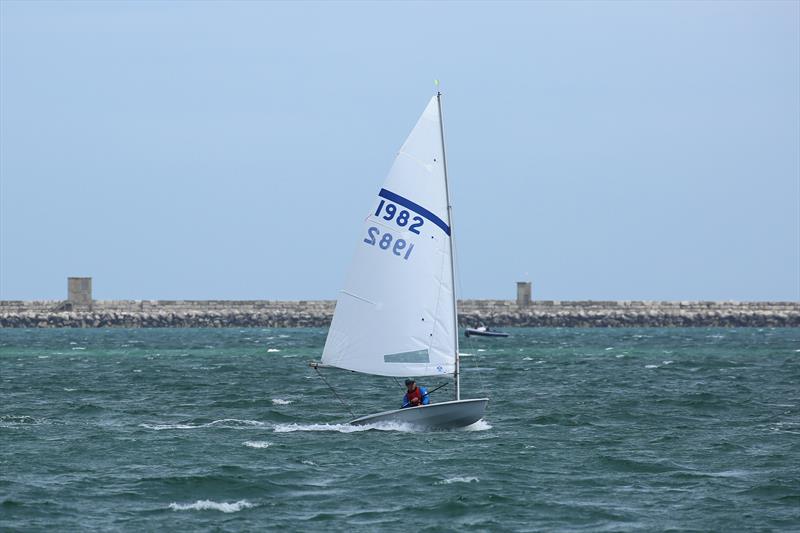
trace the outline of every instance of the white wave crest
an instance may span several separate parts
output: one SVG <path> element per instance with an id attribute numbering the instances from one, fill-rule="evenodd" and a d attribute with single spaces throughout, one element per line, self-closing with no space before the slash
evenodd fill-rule
<path id="1" fill-rule="evenodd" d="M 22 428 L 33 425 L 50 424 L 48 420 L 41 418 L 36 418 L 25 415 L 0 415 L 0 428 Z"/>
<path id="2" fill-rule="evenodd" d="M 263 422 L 252 420 L 226 419 L 222 419 L 202 424 L 146 424 L 148 423 L 139 424 L 139 427 L 155 430 L 194 429 L 198 429 L 211 427 L 234 428 L 263 427 L 267 425 Z"/>
<path id="3" fill-rule="evenodd" d="M 269 353 L 273 353 L 280 352 L 280 349 L 270 348 L 266 350 Z"/>
<path id="4" fill-rule="evenodd" d="M 247 441 L 243 443 L 244 446 L 258 449 L 262 449 L 267 448 L 272 445 L 272 443 L 267 441 Z"/>
<path id="5" fill-rule="evenodd" d="M 408 424 L 395 423 L 389 422 L 384 422 L 380 423 L 362 425 L 340 424 L 299 424 L 295 423 L 287 424 L 276 424 L 273 430 L 277 433 L 283 433 L 303 431 L 318 432 L 322 432 L 326 431 L 344 433 L 362 432 L 371 430 L 388 431 L 411 432 L 420 431 L 420 429 Z"/>
<path id="6" fill-rule="evenodd" d="M 169 505 L 169 508 L 175 511 L 194 510 L 213 510 L 220 511 L 224 513 L 230 513 L 237 512 L 243 509 L 249 508 L 255 505 L 246 500 L 241 500 L 229 503 L 227 502 L 216 502 L 209 500 L 199 500 L 191 504 L 179 504 L 174 502 Z"/>
<path id="7" fill-rule="evenodd" d="M 287 400 L 279 398 L 274 398 L 271 400 L 274 405 L 288 405 L 294 402 L 291 400 Z"/>
<path id="8" fill-rule="evenodd" d="M 443 484 L 462 483 L 466 483 L 477 482 L 480 480 L 476 477 L 464 477 L 458 476 L 456 477 L 448 478 L 438 482 L 436 484 Z"/>
<path id="9" fill-rule="evenodd" d="M 492 427 L 488 422 L 482 419 L 474 423 L 461 429 L 461 431 L 485 431 L 491 429 Z"/>
<path id="10" fill-rule="evenodd" d="M 653 364 L 648 364 L 650 365 L 645 365 L 645 367 L 643 368 L 650 369 L 659 368 L 659 365 Z"/>
<path id="11" fill-rule="evenodd" d="M 301 432 L 305 431 L 310 432 L 331 432 L 348 433 L 361 432 L 373 430 L 382 431 L 413 432 L 424 432 L 428 429 L 413 424 L 393 422 L 380 422 L 378 423 L 360 425 L 342 424 L 300 424 L 296 423 L 284 424 L 276 424 L 274 427 L 274 432 L 278 433 Z M 489 423 L 482 419 L 470 425 L 460 429 L 459 431 L 484 431 L 493 428 Z"/>

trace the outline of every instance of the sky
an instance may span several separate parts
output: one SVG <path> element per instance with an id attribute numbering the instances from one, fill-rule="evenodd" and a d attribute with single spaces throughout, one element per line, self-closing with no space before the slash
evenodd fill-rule
<path id="1" fill-rule="evenodd" d="M 532 280 L 535 300 L 800 300 L 800 2 L 295 2 L 22 2 L 0 1 L 0 299 L 64 299 L 67 276 L 92 276 L 96 299 L 335 299 L 367 215 L 397 151 L 441 79 L 461 297 L 514 299 L 516 281 Z"/>

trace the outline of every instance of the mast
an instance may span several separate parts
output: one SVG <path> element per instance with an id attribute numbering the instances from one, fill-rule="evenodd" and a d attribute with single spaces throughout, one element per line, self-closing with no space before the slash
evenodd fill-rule
<path id="1" fill-rule="evenodd" d="M 455 399 L 460 401 L 460 365 L 459 350 L 458 319 L 457 308 L 456 283 L 454 261 L 454 248 L 453 244 L 455 233 L 453 225 L 452 209 L 449 186 L 445 150 L 445 144 L 442 111 L 441 96 L 441 92 L 437 90 L 437 100 L 439 115 L 440 136 L 446 193 L 447 208 L 448 214 L 448 224 L 450 228 L 450 237 L 449 241 L 450 251 L 450 264 L 452 288 L 452 301 L 454 322 L 453 327 L 455 354 L 454 380 L 455 384 Z"/>

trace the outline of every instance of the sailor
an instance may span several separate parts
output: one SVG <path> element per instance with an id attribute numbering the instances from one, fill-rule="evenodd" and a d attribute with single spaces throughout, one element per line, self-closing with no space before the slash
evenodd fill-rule
<path id="1" fill-rule="evenodd" d="M 417 387 L 415 380 L 409 378 L 404 381 L 407 388 L 407 391 L 403 398 L 403 403 L 401 408 L 413 407 L 421 405 L 428 405 L 430 402 L 429 396 L 426 387 Z"/>

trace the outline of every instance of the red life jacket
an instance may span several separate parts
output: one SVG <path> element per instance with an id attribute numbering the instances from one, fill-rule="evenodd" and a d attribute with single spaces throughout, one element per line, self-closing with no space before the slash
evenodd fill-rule
<path id="1" fill-rule="evenodd" d="M 422 404 L 422 393 L 419 386 L 415 386 L 414 390 L 406 393 L 408 405 L 418 405 Z M 418 398 L 420 402 L 414 403 L 413 401 L 414 398 Z"/>

